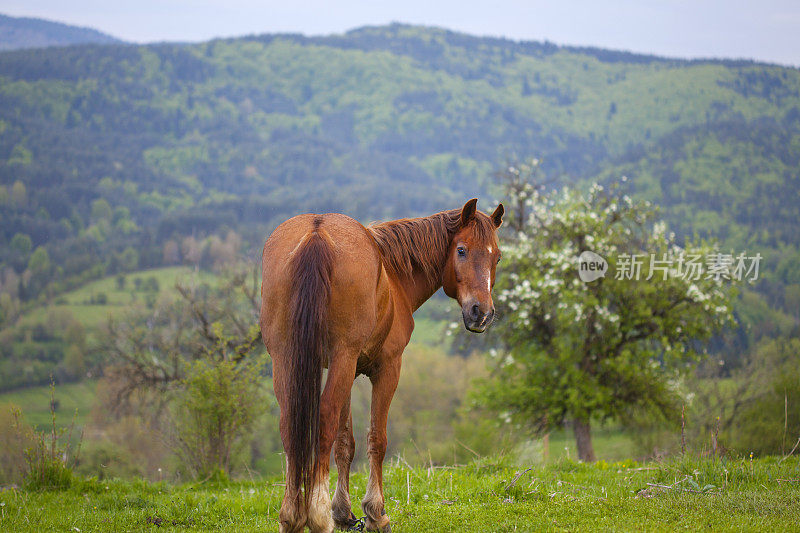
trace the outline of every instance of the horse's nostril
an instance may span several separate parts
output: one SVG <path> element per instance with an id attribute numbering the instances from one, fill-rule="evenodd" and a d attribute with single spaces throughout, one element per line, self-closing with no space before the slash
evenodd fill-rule
<path id="1" fill-rule="evenodd" d="M 474 304 L 476 305 L 473 305 L 470 311 L 470 317 L 474 320 L 478 320 L 476 319 L 480 318 L 481 314 L 480 308 L 478 304 Z"/>

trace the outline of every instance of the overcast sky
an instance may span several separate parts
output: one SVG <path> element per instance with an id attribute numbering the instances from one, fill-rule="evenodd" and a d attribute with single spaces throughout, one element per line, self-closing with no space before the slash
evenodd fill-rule
<path id="1" fill-rule="evenodd" d="M 170 41 L 198 41 L 212 38 L 261 33 L 292 32 L 314 35 L 338 33 L 360 26 L 400 22 L 438 26 L 477 35 L 501 36 L 518 40 L 548 40 L 560 44 L 587 45 L 684 58 L 707 57 L 747 58 L 800 67 L 800 1 L 796 0 L 605 0 L 551 0 L 483 0 L 406 0 L 393 2 L 352 0 L 329 2 L 317 0 L 142 0 L 119 2 L 112 0 L 0 0 L 0 12 L 8 15 L 37 17 L 95 28 L 125 40 L 137 42 Z"/>

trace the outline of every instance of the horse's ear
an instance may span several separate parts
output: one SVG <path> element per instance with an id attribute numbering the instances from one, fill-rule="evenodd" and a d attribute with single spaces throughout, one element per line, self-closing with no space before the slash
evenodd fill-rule
<path id="1" fill-rule="evenodd" d="M 461 222 L 462 226 L 468 224 L 475 215 L 476 211 L 477 197 L 470 200 L 463 206 L 461 214 Z"/>
<path id="2" fill-rule="evenodd" d="M 503 221 L 502 218 L 504 214 L 504 207 L 501 202 L 492 214 L 490 218 L 491 218 L 496 228 L 499 228 L 502 224 Z"/>

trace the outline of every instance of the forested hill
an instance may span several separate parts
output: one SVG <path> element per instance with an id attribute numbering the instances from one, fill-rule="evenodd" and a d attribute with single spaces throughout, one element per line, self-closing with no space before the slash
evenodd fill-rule
<path id="1" fill-rule="evenodd" d="M 684 233 L 718 234 L 729 246 L 765 245 L 795 265 L 800 236 L 791 223 L 798 217 L 798 155 L 800 151 L 800 71 L 750 62 L 673 60 L 613 51 L 475 37 L 439 29 L 396 25 L 362 28 L 337 36 L 263 35 L 189 45 L 93 45 L 5 52 L 0 58 L 0 260 L 20 277 L 28 270 L 30 283 L 12 277 L 22 300 L 38 297 L 50 280 L 157 265 L 181 255 L 164 253 L 166 243 L 234 229 L 253 245 L 261 243 L 269 227 L 293 214 L 309 211 L 342 211 L 364 220 L 429 213 L 458 205 L 471 196 L 486 196 L 493 171 L 509 156 L 539 156 L 546 173 L 567 182 L 627 173 L 634 191 L 662 204 L 666 217 Z M 30 263 L 38 246 L 46 248 L 51 270 L 37 282 Z M 780 285 L 800 283 L 800 274 L 787 267 L 779 276 Z"/>
<path id="2" fill-rule="evenodd" d="M 36 48 L 52 46 L 61 46 L 86 43 L 97 43 L 104 44 L 121 42 L 120 40 L 91 28 L 79 27 L 37 18 L 12 17 L 0 14 L 0 50 L 8 50 L 26 48 Z"/>

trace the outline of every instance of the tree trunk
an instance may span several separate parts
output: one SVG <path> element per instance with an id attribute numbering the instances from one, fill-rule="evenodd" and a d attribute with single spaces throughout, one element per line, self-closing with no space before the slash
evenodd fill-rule
<path id="1" fill-rule="evenodd" d="M 550 434 L 548 433 L 544 435 L 543 440 L 543 458 L 545 463 L 549 461 L 550 452 L 549 439 Z"/>
<path id="2" fill-rule="evenodd" d="M 588 462 L 592 462 L 596 461 L 596 457 L 591 438 L 591 431 L 589 419 L 583 420 L 575 419 L 573 422 L 573 428 L 577 446 L 578 457 L 581 461 Z"/>

